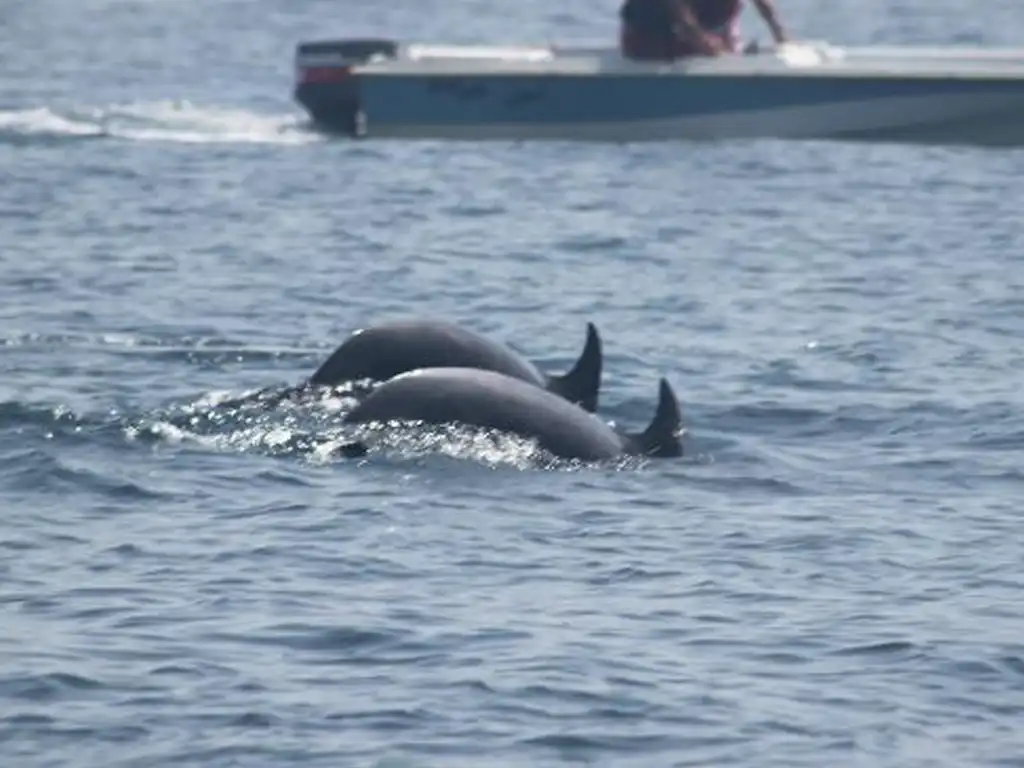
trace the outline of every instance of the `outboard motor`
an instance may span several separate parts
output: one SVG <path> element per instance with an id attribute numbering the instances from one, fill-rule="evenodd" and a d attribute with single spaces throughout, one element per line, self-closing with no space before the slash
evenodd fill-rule
<path id="1" fill-rule="evenodd" d="M 365 118 L 361 109 L 357 79 L 352 76 L 352 67 L 380 58 L 396 58 L 398 53 L 398 43 L 385 39 L 344 39 L 335 41 L 319 41 L 302 43 L 297 46 L 295 64 L 295 98 L 306 110 L 315 122 L 329 129 L 340 131 L 354 137 L 361 137 L 365 132 Z"/>

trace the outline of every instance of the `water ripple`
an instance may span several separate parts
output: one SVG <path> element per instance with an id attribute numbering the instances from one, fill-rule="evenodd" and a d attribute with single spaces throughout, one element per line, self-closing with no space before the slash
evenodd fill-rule
<path id="1" fill-rule="evenodd" d="M 1022 661 L 1018 522 L 1022 472 L 1020 217 L 1015 212 L 1023 153 L 824 142 L 595 147 L 578 144 L 349 143 L 313 132 L 290 101 L 289 45 L 327 31 L 337 9 L 316 0 L 287 3 L 15 3 L 0 29 L 5 58 L 0 116 L 2 305 L 0 407 L 0 670 L 0 754 L 20 766 L 500 766 L 1004 766 L 1020 764 Z M 303 380 L 345 335 L 375 320 L 409 314 L 445 315 L 508 342 L 549 371 L 568 367 L 585 321 L 598 323 L 606 351 L 600 417 L 631 430 L 649 421 L 661 375 L 676 387 L 686 420 L 686 458 L 586 468 L 549 462 L 526 443 L 456 430 L 394 432 L 375 454 L 353 462 L 336 455 L 350 391 L 298 403 L 274 402 L 274 393 Z M 451 40 L 613 38 L 615 13 L 587 5 L 392 3 L 351 0 L 344 11 L 369 33 Z M 780 11 L 793 34 L 851 42 L 968 40 L 1009 44 L 1022 19 L 1019 3 L 993 0 L 968 15 L 950 4 L 790 1 Z"/>

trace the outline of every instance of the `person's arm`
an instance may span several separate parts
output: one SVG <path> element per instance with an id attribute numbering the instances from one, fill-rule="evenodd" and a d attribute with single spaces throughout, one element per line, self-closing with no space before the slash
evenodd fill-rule
<path id="1" fill-rule="evenodd" d="M 689 0 L 676 0 L 676 16 L 679 33 L 698 50 L 705 55 L 714 56 L 720 55 L 725 49 L 715 37 L 707 34 L 700 25 Z"/>
<path id="2" fill-rule="evenodd" d="M 786 42 L 787 38 L 786 34 L 779 20 L 772 0 L 752 0 L 764 20 L 771 30 L 776 43 L 781 43 Z"/>

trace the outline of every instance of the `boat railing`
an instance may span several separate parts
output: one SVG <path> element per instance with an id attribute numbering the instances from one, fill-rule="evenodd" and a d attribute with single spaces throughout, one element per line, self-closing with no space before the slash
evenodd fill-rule
<path id="1" fill-rule="evenodd" d="M 528 61 L 536 62 L 553 60 L 554 54 L 550 48 L 533 46 L 498 46 L 419 44 L 410 44 L 405 47 L 405 56 L 411 60 L 444 59 L 480 59 L 511 62 Z"/>
<path id="2" fill-rule="evenodd" d="M 744 50 L 744 55 L 767 55 L 778 59 L 790 66 L 807 66 L 844 59 L 846 55 L 845 49 L 835 46 L 824 40 L 797 40 L 771 45 L 763 46 L 755 42 Z"/>

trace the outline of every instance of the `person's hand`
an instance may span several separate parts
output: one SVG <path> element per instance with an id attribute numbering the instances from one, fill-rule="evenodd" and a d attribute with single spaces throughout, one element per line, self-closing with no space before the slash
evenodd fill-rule
<path id="1" fill-rule="evenodd" d="M 705 51 L 705 55 L 713 57 L 723 55 L 728 49 L 723 40 L 717 36 L 706 34 L 702 36 L 702 41 Z"/>

